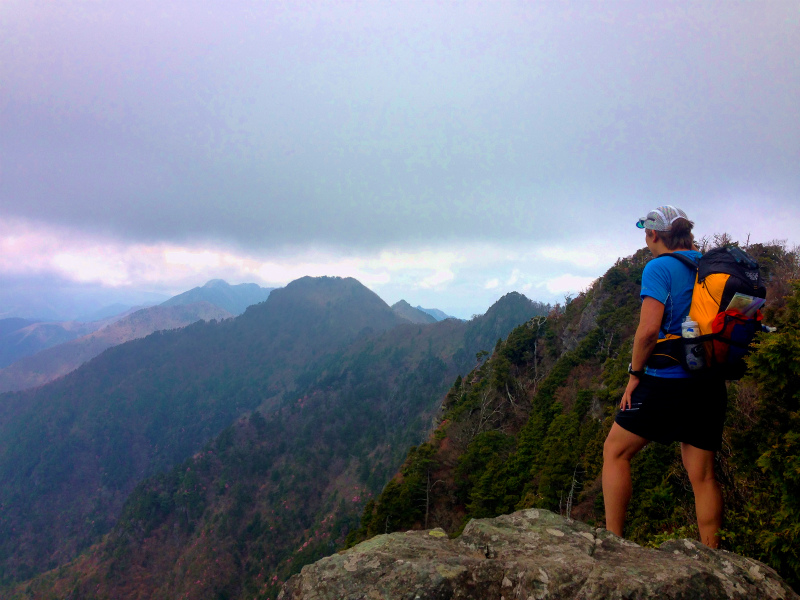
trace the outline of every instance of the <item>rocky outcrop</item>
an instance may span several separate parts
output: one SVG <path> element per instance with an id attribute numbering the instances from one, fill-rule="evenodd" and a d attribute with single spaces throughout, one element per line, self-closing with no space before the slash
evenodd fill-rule
<path id="1" fill-rule="evenodd" d="M 570 351 L 575 349 L 579 344 L 597 325 L 597 320 L 602 302 L 606 300 L 606 296 L 602 294 L 602 279 L 595 284 L 594 295 L 581 312 L 580 317 L 576 324 L 568 325 L 562 333 L 561 340 L 565 350 Z"/>
<path id="2" fill-rule="evenodd" d="M 451 541 L 442 529 L 380 535 L 348 550 L 305 567 L 286 583 L 278 598 L 282 600 L 387 599 L 544 599 L 712 599 L 721 598 L 800 599 L 774 571 L 759 562 L 724 551 L 712 550 L 692 540 L 671 540 L 657 549 L 644 548 L 600 529 L 541 510 L 530 509 L 492 519 L 471 520 L 460 537 Z"/>

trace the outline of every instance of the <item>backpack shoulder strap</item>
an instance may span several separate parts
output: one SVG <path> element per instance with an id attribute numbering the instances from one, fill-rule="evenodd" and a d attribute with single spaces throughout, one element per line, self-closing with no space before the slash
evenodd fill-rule
<path id="1" fill-rule="evenodd" d="M 670 253 L 662 254 L 656 258 L 667 257 L 671 257 L 677 260 L 685 265 L 693 271 L 697 272 L 698 268 L 698 264 L 690 258 L 684 255 L 672 252 L 674 253 Z"/>

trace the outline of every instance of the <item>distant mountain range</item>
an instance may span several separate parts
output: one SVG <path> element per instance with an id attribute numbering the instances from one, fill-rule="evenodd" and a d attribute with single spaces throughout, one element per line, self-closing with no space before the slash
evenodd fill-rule
<path id="1" fill-rule="evenodd" d="M 273 288 L 263 288 L 255 284 L 228 285 L 225 281 L 217 279 L 174 297 L 159 305 L 123 313 L 91 323 L 68 322 L 64 323 L 44 323 L 21 319 L 0 319 L 0 368 L 0 392 L 21 390 L 44 384 L 68 373 L 108 348 L 126 341 L 146 336 L 158 330 L 179 328 L 199 320 L 224 319 L 240 314 L 250 305 L 267 299 Z"/>
<path id="2" fill-rule="evenodd" d="M 449 315 L 438 309 L 432 308 L 432 309 L 420 307 L 419 305 L 414 308 L 420 311 L 424 312 L 434 317 L 438 321 L 439 321 L 451 318 L 456 318 Z"/>
<path id="3" fill-rule="evenodd" d="M 479 319 L 422 324 L 410 323 L 355 279 L 303 278 L 271 293 L 265 302 L 250 307 L 239 317 L 216 322 L 198 322 L 178 330 L 164 331 L 111 348 L 75 371 L 41 388 L 0 397 L 0 581 L 23 580 L 53 565 L 63 564 L 113 529 L 124 509 L 124 516 L 98 569 L 114 568 L 119 577 L 108 577 L 108 585 L 121 585 L 110 596 L 126 598 L 135 582 L 141 597 L 176 596 L 189 579 L 168 583 L 180 563 L 207 567 L 225 553 L 204 544 L 194 555 L 195 536 L 209 530 L 227 548 L 245 530 L 236 562 L 224 576 L 237 581 L 252 562 L 249 543 L 275 569 L 292 569 L 293 544 L 303 545 L 304 532 L 317 521 L 340 528 L 356 517 L 364 495 L 378 492 L 396 468 L 408 445 L 424 438 L 442 395 L 455 376 L 474 367 L 476 351 L 490 348 L 514 326 L 547 309 L 517 294 L 508 294 Z M 193 462 L 210 451 L 222 461 L 201 472 Z M 138 545 L 152 532 L 153 553 Z M 243 429 L 234 423 L 258 407 Z M 193 597 L 221 597 L 209 590 Z M 280 528 L 280 537 L 270 532 L 270 527 Z M 338 529 L 329 541 L 342 535 Z"/>
<path id="4" fill-rule="evenodd" d="M 158 330 L 179 328 L 199 320 L 226 319 L 243 313 L 247 307 L 264 301 L 274 288 L 264 288 L 252 283 L 231 285 L 219 278 L 171 298 L 160 305 L 137 309 L 130 309 L 121 304 L 112 305 L 89 315 L 100 320 L 89 322 L 43 322 L 30 319 L 12 318 L 0 320 L 0 393 L 27 389 L 44 384 L 68 373 L 112 346 L 148 335 Z M 415 308 L 402 300 L 391 307 L 395 314 L 412 323 L 431 323 L 449 317 L 440 310 Z"/>
<path id="5" fill-rule="evenodd" d="M 135 339 L 144 337 L 156 331 L 183 327 L 199 320 L 220 320 L 233 317 L 230 313 L 208 302 L 196 302 L 191 304 L 184 304 L 172 306 L 158 306 L 142 309 L 81 337 L 63 343 L 23 358 L 0 370 L 0 392 L 23 390 L 47 383 L 72 371 L 110 347 Z"/>
<path id="6" fill-rule="evenodd" d="M 392 309 L 398 314 L 412 322 L 417 323 L 430 323 L 455 318 L 438 309 L 427 309 L 420 306 L 413 307 L 403 299 L 392 305 Z"/>
<path id="7" fill-rule="evenodd" d="M 249 306 L 265 301 L 274 288 L 264 288 L 252 283 L 246 283 L 235 285 L 231 285 L 220 279 L 214 279 L 201 286 L 175 296 L 164 302 L 160 305 L 166 307 L 190 304 L 198 302 L 208 302 L 234 315 L 242 314 Z"/>
<path id="8" fill-rule="evenodd" d="M 85 323 L 76 321 L 58 322 L 46 322 L 33 319 L 12 318 L 0 319 L 0 368 L 5 367 L 25 357 L 88 334 L 107 324 L 109 320 Z"/>

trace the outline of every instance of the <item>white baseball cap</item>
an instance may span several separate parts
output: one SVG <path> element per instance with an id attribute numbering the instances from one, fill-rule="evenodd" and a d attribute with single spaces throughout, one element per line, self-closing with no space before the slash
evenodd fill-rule
<path id="1" fill-rule="evenodd" d="M 637 221 L 636 226 L 641 229 L 649 229 L 657 231 L 662 231 L 666 232 L 671 230 L 672 223 L 679 218 L 688 219 L 684 211 L 679 208 L 669 205 L 665 205 L 657 208 L 649 212 L 646 217 L 642 218 Z"/>

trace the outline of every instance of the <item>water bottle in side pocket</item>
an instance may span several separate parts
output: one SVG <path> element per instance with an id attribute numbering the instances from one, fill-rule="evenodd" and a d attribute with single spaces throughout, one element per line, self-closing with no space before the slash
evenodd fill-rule
<path id="1" fill-rule="evenodd" d="M 704 349 L 702 343 L 696 343 L 684 342 L 684 348 L 686 359 L 686 364 L 688 369 L 694 371 L 702 369 L 705 363 L 704 358 Z M 688 315 L 682 324 L 682 336 L 684 339 L 697 338 L 700 334 L 698 323 L 692 320 Z"/>

